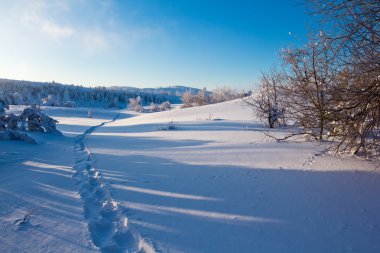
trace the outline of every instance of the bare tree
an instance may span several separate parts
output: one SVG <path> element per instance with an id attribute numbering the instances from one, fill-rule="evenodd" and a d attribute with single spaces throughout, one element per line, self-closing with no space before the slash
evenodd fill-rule
<path id="1" fill-rule="evenodd" d="M 200 90 L 199 91 L 196 97 L 195 98 L 195 102 L 200 106 L 204 105 L 209 104 L 210 101 L 206 88 L 204 88 Z"/>
<path id="2" fill-rule="evenodd" d="M 132 110 L 137 112 L 141 112 L 143 111 L 143 107 L 141 103 L 141 98 L 142 97 L 138 96 L 135 98 L 130 98 L 129 101 L 129 105 L 128 107 Z"/>
<path id="3" fill-rule="evenodd" d="M 280 96 L 282 87 L 283 77 L 284 75 L 273 68 L 269 72 L 263 73 L 260 80 L 260 84 L 256 93 L 252 96 L 247 97 L 243 98 L 246 103 L 253 108 L 256 115 L 261 121 L 266 123 L 270 128 L 273 128 L 280 125 L 285 125 L 285 117 L 284 115 L 285 109 L 282 105 L 280 100 Z"/>
<path id="4" fill-rule="evenodd" d="M 378 0 L 315 0 L 310 2 L 313 13 L 321 15 L 323 24 L 329 30 L 325 36 L 330 42 L 332 50 L 336 56 L 340 69 L 338 77 L 336 81 L 334 96 L 334 103 L 336 106 L 333 111 L 333 115 L 335 122 L 332 135 L 338 142 L 337 148 L 344 151 L 348 150 L 356 154 L 361 150 L 365 152 L 370 149 L 374 150 L 379 148 L 380 104 L 380 4 Z"/>
<path id="5" fill-rule="evenodd" d="M 185 91 L 187 92 L 183 93 L 182 98 L 183 105 L 182 107 L 184 108 L 191 107 L 194 99 L 192 93 L 189 91 Z"/>
<path id="6" fill-rule="evenodd" d="M 218 103 L 227 101 L 239 98 L 240 96 L 239 92 L 236 90 L 226 86 L 222 87 L 218 87 L 212 90 L 211 99 L 210 97 L 211 103 Z"/>
<path id="7" fill-rule="evenodd" d="M 306 130 L 309 135 L 319 140 L 323 139 L 329 123 L 332 119 L 330 116 L 330 108 L 331 90 L 334 79 L 333 58 L 328 43 L 322 36 L 311 40 L 304 48 L 298 49 L 287 49 L 282 51 L 282 57 L 286 67 L 286 72 L 288 84 L 283 87 L 285 101 L 287 112 L 293 120 Z"/>

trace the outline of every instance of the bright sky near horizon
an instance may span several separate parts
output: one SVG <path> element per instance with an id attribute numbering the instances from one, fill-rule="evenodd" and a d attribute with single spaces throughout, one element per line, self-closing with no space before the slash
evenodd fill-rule
<path id="1" fill-rule="evenodd" d="M 288 32 L 304 38 L 308 31 L 309 19 L 302 5 L 296 0 L 249 1 L 237 0 L 224 1 L 210 0 L 128 0 L 122 1 L 98 0 L 3 0 L 0 3 L 0 29 L 1 33 L 0 48 L 0 78 L 39 81 L 53 81 L 88 86 L 99 86 L 122 85 L 140 87 L 152 87 L 174 85 L 182 85 L 211 88 L 226 85 L 244 89 L 250 89 L 256 81 L 260 72 L 267 69 L 278 60 L 278 53 L 280 49 L 294 43 L 294 38 Z"/>

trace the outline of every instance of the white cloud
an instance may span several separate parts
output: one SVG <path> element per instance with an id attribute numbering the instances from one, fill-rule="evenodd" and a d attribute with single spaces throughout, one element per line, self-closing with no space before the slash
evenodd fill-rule
<path id="1" fill-rule="evenodd" d="M 83 35 L 83 39 L 82 40 L 84 47 L 86 51 L 92 53 L 98 51 L 102 51 L 108 48 L 109 48 L 109 43 L 106 38 L 106 37 L 103 33 L 95 31 L 96 32 L 87 32 L 87 33 Z"/>
<path id="2" fill-rule="evenodd" d="M 26 27 L 33 30 L 49 36 L 55 39 L 65 38 L 71 36 L 75 33 L 75 29 L 68 25 L 60 24 L 55 18 L 51 11 L 56 8 L 64 12 L 70 11 L 69 10 L 68 6 L 63 4 L 59 2 L 55 2 L 58 4 L 52 4 L 53 2 L 40 1 L 36 2 L 32 1 L 18 7 L 21 13 L 20 18 L 21 23 Z"/>
<path id="3" fill-rule="evenodd" d="M 116 2 L 109 0 L 40 0 L 36 1 L 24 0 L 20 0 L 9 3 L 7 8 L 6 17 L 9 33 L 17 34 L 21 38 L 29 38 L 29 41 L 33 40 L 36 44 L 43 48 L 49 46 L 51 41 L 55 42 L 54 47 L 59 46 L 68 49 L 92 54 L 106 52 L 120 52 L 133 49 L 138 46 L 140 42 L 163 37 L 165 32 L 159 27 L 154 24 L 138 24 L 131 19 L 127 22 L 120 18 L 121 14 L 126 15 L 132 15 L 134 9 L 121 12 Z M 20 39 L 21 43 L 26 39 Z"/>
<path id="4" fill-rule="evenodd" d="M 68 26 L 62 26 L 47 20 L 42 23 L 41 24 L 40 28 L 42 32 L 51 36 L 55 38 L 60 38 L 69 37 L 75 33 L 75 30 L 72 28 Z"/>

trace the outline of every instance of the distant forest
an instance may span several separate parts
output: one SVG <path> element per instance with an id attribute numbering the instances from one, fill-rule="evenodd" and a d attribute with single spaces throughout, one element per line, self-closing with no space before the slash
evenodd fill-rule
<path id="1" fill-rule="evenodd" d="M 137 89 L 119 89 L 116 87 L 111 88 L 101 87 L 92 88 L 74 85 L 68 85 L 54 82 L 39 82 L 23 81 L 4 79 L 0 79 L 0 99 L 4 100 L 7 104 L 22 105 L 30 105 L 34 104 L 38 105 L 76 107 L 91 107 L 114 108 L 124 108 L 128 106 L 129 100 L 131 98 L 136 98 L 139 96 L 143 105 L 147 105 L 152 103 L 157 104 L 167 101 L 174 103 L 180 102 L 180 96 L 162 93 L 158 94 L 145 92 Z"/>

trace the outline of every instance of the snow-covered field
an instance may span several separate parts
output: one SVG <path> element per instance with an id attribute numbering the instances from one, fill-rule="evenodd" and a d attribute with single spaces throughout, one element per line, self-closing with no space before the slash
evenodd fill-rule
<path id="1" fill-rule="evenodd" d="M 30 144 L 13 141 L 0 141 L 0 252 L 117 252 L 121 251 L 144 252 L 371 252 L 380 252 L 380 174 L 374 163 L 353 158 L 334 157 L 323 153 L 323 147 L 313 143 L 275 142 L 259 131 L 263 129 L 259 122 L 253 120 L 251 110 L 243 106 L 239 100 L 224 103 L 156 113 L 140 114 L 127 111 L 93 110 L 93 118 L 87 118 L 87 109 L 63 108 L 46 108 L 46 112 L 60 122 L 58 128 L 64 135 L 34 134 L 40 144 Z M 28 224 L 19 224 L 27 211 L 33 211 Z M 275 130 L 272 134 L 281 134 L 281 130 Z"/>

